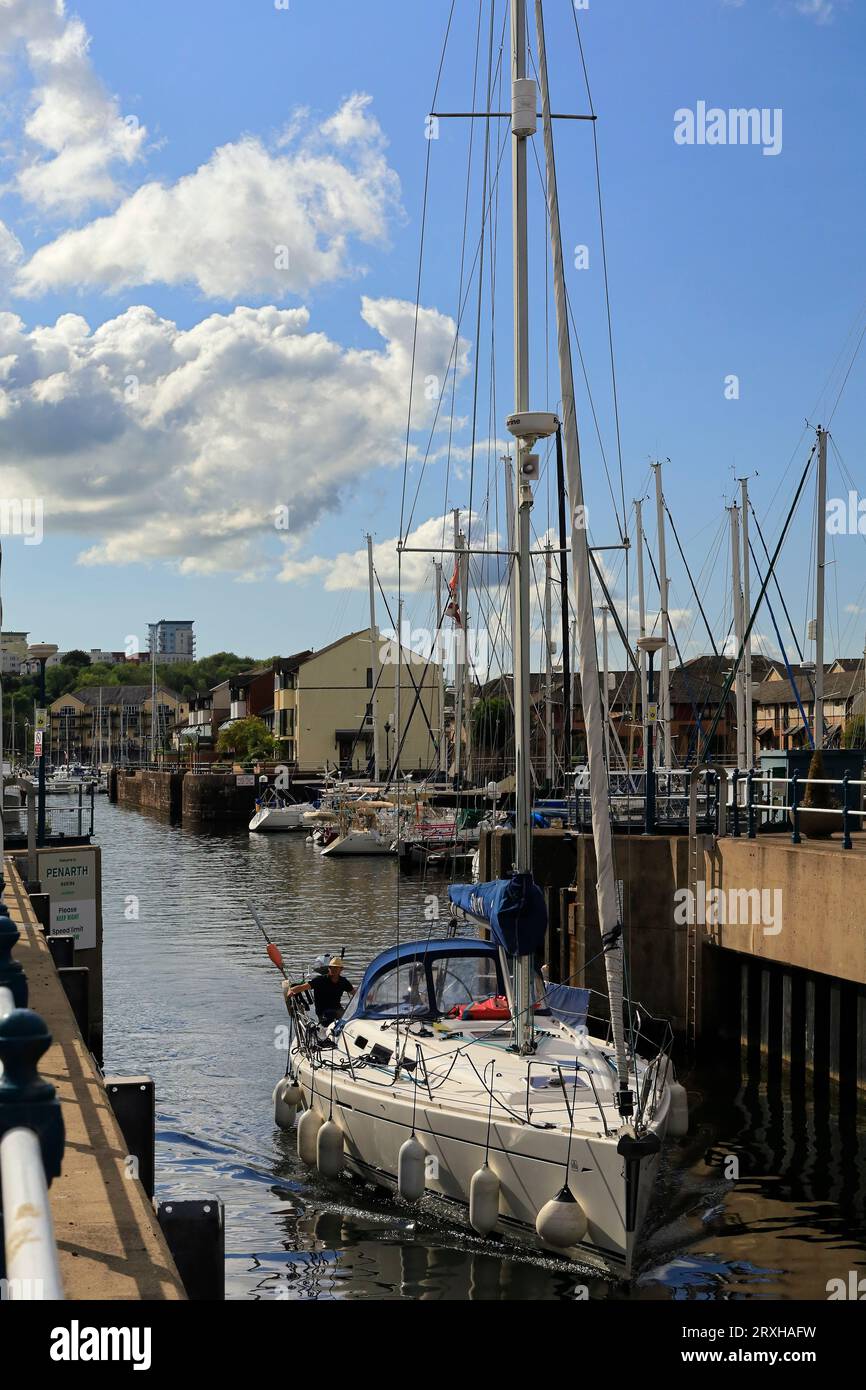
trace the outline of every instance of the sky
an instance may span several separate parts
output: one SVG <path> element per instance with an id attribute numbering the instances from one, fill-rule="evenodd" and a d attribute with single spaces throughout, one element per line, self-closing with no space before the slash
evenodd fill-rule
<path id="1" fill-rule="evenodd" d="M 398 535 L 409 539 L 401 567 L 406 619 L 414 629 L 432 626 L 431 559 L 457 507 L 474 550 L 472 622 L 502 610 L 501 562 L 479 552 L 505 545 L 501 452 L 512 399 L 509 138 L 504 121 L 427 120 L 431 108 L 449 112 L 508 106 L 502 79 L 503 0 L 316 0 L 68 0 L 0 0 L 0 480 L 3 625 L 67 647 L 121 649 L 159 617 L 195 619 L 199 654 L 228 649 L 259 657 L 320 646 L 368 621 L 365 533 L 373 534 L 384 628 L 396 610 Z M 727 505 L 744 475 L 769 546 L 774 547 L 820 423 L 830 426 L 828 496 L 854 500 L 854 533 L 827 536 L 827 655 L 862 653 L 866 626 L 866 535 L 856 532 L 866 433 L 863 258 L 866 14 L 856 0 L 669 0 L 657 7 L 626 0 L 545 0 L 553 110 L 585 115 L 590 108 L 574 27 L 579 23 L 596 122 L 619 425 L 617 437 L 592 125 L 557 121 L 557 160 L 568 291 L 589 390 L 579 374 L 578 408 L 591 543 L 605 547 L 634 532 L 632 499 L 644 496 L 650 550 L 657 553 L 650 462 L 663 459 L 664 494 L 718 644 L 731 622 Z M 531 401 L 539 410 L 559 405 L 538 131 L 530 157 Z M 778 572 L 800 645 L 815 604 L 810 589 L 815 484 L 809 479 Z M 709 646 L 684 567 L 669 534 L 670 607 L 684 656 Z M 698 139 L 701 111 L 763 110 L 759 144 Z M 616 604 L 634 629 L 634 549 L 603 553 Z M 555 522 L 551 461 L 545 453 L 532 524 L 539 546 Z M 35 501 L 42 507 L 41 543 L 15 516 Z M 755 626 L 758 642 L 779 650 L 766 609 Z M 771 592 L 789 656 L 794 644 Z M 659 607 L 648 567 L 648 607 Z"/>

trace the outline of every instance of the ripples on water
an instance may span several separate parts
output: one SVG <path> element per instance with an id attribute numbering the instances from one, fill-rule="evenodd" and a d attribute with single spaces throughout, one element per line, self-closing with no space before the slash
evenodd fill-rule
<path id="1" fill-rule="evenodd" d="M 273 1126 L 271 1092 L 286 1063 L 275 1047 L 275 1032 L 286 1020 L 277 973 L 245 904 L 250 899 L 282 952 L 290 974 L 300 974 L 320 952 L 346 950 L 346 973 L 356 984 L 369 958 L 394 942 L 398 892 L 401 935 L 426 935 L 425 897 L 444 892 L 444 881 L 399 876 L 395 862 L 380 860 L 328 861 L 299 836 L 250 836 L 246 831 L 215 834 L 184 829 L 99 799 L 96 830 L 103 852 L 106 1069 L 116 1074 L 151 1074 L 157 1089 L 157 1185 L 159 1197 L 220 1197 L 226 1207 L 226 1290 L 229 1298 L 529 1299 L 630 1298 L 651 1299 L 826 1298 L 826 1281 L 862 1264 L 866 1247 L 863 1136 L 828 1113 L 821 1116 L 723 1077 L 690 1079 L 693 1129 L 686 1141 L 669 1145 L 643 1251 L 642 1268 L 629 1290 L 526 1247 L 475 1238 L 449 1207 L 429 1198 L 411 1212 L 391 1197 L 362 1183 L 327 1183 L 299 1164 L 293 1138 Z M 728 1154 L 740 1161 L 740 1181 L 726 1182 L 723 1165 Z M 132 897 L 138 900 L 138 920 L 128 920 Z"/>

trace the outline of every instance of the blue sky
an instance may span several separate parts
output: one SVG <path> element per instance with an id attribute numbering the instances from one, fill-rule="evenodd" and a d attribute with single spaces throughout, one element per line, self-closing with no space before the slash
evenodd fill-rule
<path id="1" fill-rule="evenodd" d="M 80 1 L 59 12 L 54 0 L 0 0 L 0 39 L 4 76 L 0 272 L 6 318 L 0 340 L 0 496 L 45 497 L 44 543 L 4 536 L 3 596 L 6 625 L 67 646 L 117 648 L 158 616 L 195 618 L 200 653 L 227 648 L 262 656 L 321 644 L 366 620 L 363 532 L 373 531 L 385 591 L 396 589 L 390 550 L 400 529 L 403 451 L 430 104 L 450 1 L 293 0 L 285 12 L 270 0 Z M 594 0 L 579 15 L 598 124 L 627 505 L 649 490 L 649 460 L 665 458 L 665 494 L 718 636 L 728 624 L 727 537 L 720 534 L 735 475 L 747 474 L 768 541 L 776 537 L 810 444 L 803 428 L 826 420 L 864 326 L 864 7 L 841 0 L 668 0 L 663 6 Z M 445 509 L 467 506 L 475 356 L 479 361 L 473 538 L 502 529 L 501 483 L 483 504 L 497 462 L 490 343 L 496 343 L 495 421 L 511 409 L 508 152 L 499 197 L 496 311 L 491 327 L 488 252 L 480 350 L 475 341 L 476 284 L 469 284 L 446 496 L 448 429 L 439 428 L 422 471 L 432 412 L 421 385 L 446 367 L 453 340 L 467 171 L 468 123 L 444 122 L 432 147 L 413 416 L 407 518 L 438 536 Z M 557 154 L 565 247 L 588 246 L 589 269 L 569 268 L 569 289 L 617 500 L 619 492 L 590 127 L 560 123 Z M 698 105 L 782 109 L 782 151 L 769 157 L 758 146 L 677 145 L 673 113 Z M 828 550 L 828 649 L 862 651 L 866 604 L 863 535 L 831 537 Z M 862 486 L 866 349 L 855 363 L 831 425 L 830 496 Z M 556 408 L 554 341 L 545 335 L 544 206 L 532 171 L 532 401 Z M 554 109 L 587 110 L 569 0 L 547 0 Z M 443 69 L 439 109 L 469 108 L 480 8 L 458 0 Z M 581 390 L 581 431 L 593 543 L 612 544 L 618 531 L 585 392 Z M 811 498 L 806 497 L 780 572 L 800 638 L 806 616 Z M 671 604 L 687 652 L 704 646 L 684 571 L 670 541 Z M 406 613 L 415 626 L 431 625 L 426 560 L 406 561 Z M 477 123 L 469 191 L 470 245 L 478 238 L 483 127 Z M 536 503 L 535 531 L 543 536 L 551 507 L 547 473 Z M 480 85 L 486 81 L 489 3 L 481 11 Z M 618 599 L 625 606 L 622 565 L 607 556 Z M 274 507 L 290 508 L 289 530 L 274 529 Z M 728 376 L 739 378 L 739 399 L 725 398 Z M 289 268 L 277 269 L 274 251 L 285 245 Z M 505 10 L 494 5 L 495 50 Z"/>

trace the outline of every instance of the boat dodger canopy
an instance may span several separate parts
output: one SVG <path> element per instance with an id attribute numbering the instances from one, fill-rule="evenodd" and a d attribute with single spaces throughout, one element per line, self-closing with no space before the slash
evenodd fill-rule
<path id="1" fill-rule="evenodd" d="M 443 1015 L 442 982 L 448 978 L 459 985 L 467 979 L 466 965 L 484 985 L 484 997 L 505 993 L 499 961 L 499 950 L 493 942 L 467 938 L 448 938 L 409 942 L 383 952 L 370 963 L 358 989 L 346 1008 L 340 1025 L 363 1018 L 412 1018 L 433 1020 Z M 454 1002 L 470 1002 L 461 998 Z"/>
<path id="2" fill-rule="evenodd" d="M 480 884 L 451 884 L 448 890 L 452 916 L 471 920 L 489 926 L 493 941 L 510 956 L 533 955 L 545 946 L 547 927 L 547 913 L 544 895 L 529 873 L 522 873 L 509 878 Z"/>

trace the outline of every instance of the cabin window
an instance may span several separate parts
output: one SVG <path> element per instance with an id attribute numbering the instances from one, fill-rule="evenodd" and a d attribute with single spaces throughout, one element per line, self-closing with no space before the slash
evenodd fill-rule
<path id="1" fill-rule="evenodd" d="M 433 964 L 434 997 L 437 1011 L 445 1015 L 459 1007 L 490 999 L 499 993 L 499 982 L 495 959 L 490 956 L 460 956 L 437 959 Z"/>
<path id="2" fill-rule="evenodd" d="M 366 996 L 364 1012 L 380 1015 L 404 1016 L 408 1014 L 425 1014 L 429 1012 L 429 1003 L 424 965 L 419 962 L 409 962 L 384 973 L 371 986 Z"/>
<path id="3" fill-rule="evenodd" d="M 367 668 L 366 675 L 366 685 L 368 689 L 373 689 L 373 672 L 372 668 Z"/>

